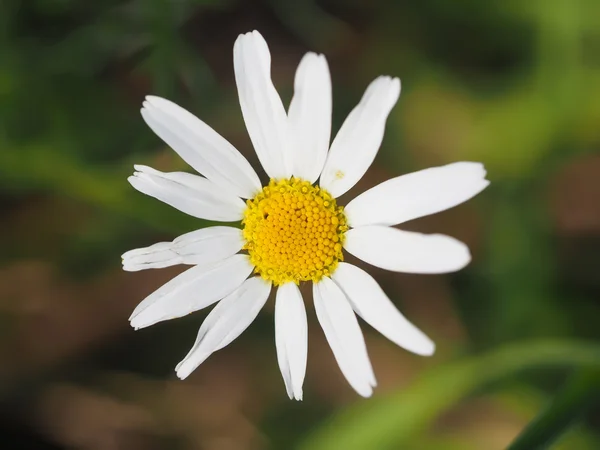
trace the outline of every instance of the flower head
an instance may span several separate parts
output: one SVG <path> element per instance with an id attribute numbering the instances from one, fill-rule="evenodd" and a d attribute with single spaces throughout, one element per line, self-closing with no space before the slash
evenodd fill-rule
<path id="1" fill-rule="evenodd" d="M 335 200 L 354 186 L 372 163 L 383 139 L 386 119 L 401 93 L 398 78 L 379 77 L 370 84 L 358 105 L 352 110 L 330 145 L 332 99 L 330 74 L 324 55 L 305 54 L 296 72 L 293 97 L 287 114 L 270 78 L 270 55 L 266 42 L 257 31 L 239 36 L 234 46 L 234 68 L 242 113 L 255 151 L 270 180 L 264 188 L 247 160 L 228 142 L 197 117 L 166 99 L 148 96 L 141 113 L 150 128 L 203 177 L 181 172 L 165 173 L 140 165 L 128 181 L 138 190 L 197 218 L 226 222 L 241 221 L 242 229 L 226 226 L 209 227 L 123 255 L 123 269 L 131 271 L 185 264 L 192 266 L 140 302 L 129 320 L 135 329 L 185 315 L 218 302 L 202 325 L 192 349 L 175 370 L 182 380 L 213 353 L 229 344 L 249 326 L 276 287 L 275 328 L 277 358 L 289 397 L 301 400 L 307 357 L 307 318 L 299 283 L 312 281 L 315 312 L 339 366 L 351 386 L 361 395 L 370 396 L 376 383 L 356 314 L 396 344 L 420 355 L 432 355 L 435 344 L 403 316 L 368 273 L 344 261 L 343 249 L 370 264 L 393 271 L 412 273 L 444 273 L 462 269 L 471 260 L 467 246 L 455 239 L 441 234 L 428 235 L 396 229 L 392 226 L 456 206 L 476 195 L 488 185 L 481 163 L 461 162 L 408 174 L 383 182 L 341 207 Z"/>

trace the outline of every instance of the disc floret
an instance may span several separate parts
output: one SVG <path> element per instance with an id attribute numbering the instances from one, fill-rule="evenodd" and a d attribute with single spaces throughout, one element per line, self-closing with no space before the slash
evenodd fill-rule
<path id="1" fill-rule="evenodd" d="M 243 222 L 243 235 L 246 241 L 245 248 L 248 252 L 256 273 L 266 280 L 278 285 L 290 282 L 310 281 L 317 282 L 324 276 L 330 276 L 335 270 L 339 261 L 343 261 L 342 246 L 345 232 L 348 228 L 343 209 L 327 191 L 306 181 L 292 177 L 288 179 L 272 180 L 252 199 L 247 201 Z"/>

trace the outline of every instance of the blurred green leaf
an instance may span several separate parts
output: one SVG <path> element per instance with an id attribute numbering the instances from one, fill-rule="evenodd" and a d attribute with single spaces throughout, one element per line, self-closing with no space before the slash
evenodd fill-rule
<path id="1" fill-rule="evenodd" d="M 51 147 L 41 144 L 12 148 L 8 144 L 4 144 L 4 150 L 0 154 L 0 184 L 11 185 L 12 189 L 20 187 L 25 190 L 45 190 L 109 210 L 139 221 L 158 230 L 180 233 L 207 226 L 210 222 L 193 218 L 134 191 L 126 180 L 132 169 L 121 166 L 116 170 L 107 170 L 110 168 L 89 167 L 74 158 Z M 0 148 L 4 143 L 0 139 Z"/>
<path id="2" fill-rule="evenodd" d="M 547 448 L 557 439 L 592 405 L 600 398 L 600 372 L 596 370 L 582 370 L 573 376 L 562 391 L 554 398 L 550 405 L 535 418 L 515 440 L 507 450 L 539 450 Z"/>
<path id="3" fill-rule="evenodd" d="M 269 5 L 277 16 L 289 29 L 314 49 L 341 46 L 349 41 L 351 42 L 354 38 L 351 28 L 343 21 L 321 8 L 315 0 L 303 0 L 292 2 L 282 2 L 275 0 L 269 0 Z"/>
<path id="4" fill-rule="evenodd" d="M 526 369 L 553 366 L 557 367 L 572 366 L 600 368 L 600 345 L 583 342 L 555 341 L 512 344 L 485 354 L 471 357 L 433 369 L 410 386 L 401 389 L 385 397 L 361 402 L 335 417 L 313 433 L 299 448 L 314 450 L 341 448 L 348 450 L 372 448 L 382 449 L 396 448 L 433 423 L 437 417 L 468 395 L 489 384 Z"/>

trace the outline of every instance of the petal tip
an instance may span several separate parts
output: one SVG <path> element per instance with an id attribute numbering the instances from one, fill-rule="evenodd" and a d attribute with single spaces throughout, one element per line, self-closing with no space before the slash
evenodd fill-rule
<path id="1" fill-rule="evenodd" d="M 466 244 L 461 242 L 463 246 L 463 263 L 459 270 L 467 266 L 472 260 L 472 256 L 469 248 Z"/>
<path id="2" fill-rule="evenodd" d="M 130 322 L 131 327 L 136 331 L 149 326 L 153 323 L 148 323 L 143 321 L 140 317 L 141 311 L 139 312 L 135 312 L 134 310 L 134 312 L 129 320 Z"/>
<path id="3" fill-rule="evenodd" d="M 424 356 L 433 356 L 435 353 L 436 348 L 435 344 L 432 343 L 430 347 L 423 351 L 422 354 Z"/>
<path id="4" fill-rule="evenodd" d="M 414 348 L 410 350 L 414 353 L 420 356 L 429 357 L 434 355 L 436 350 L 436 344 L 424 335 L 424 338 L 420 344 Z"/>
<path id="5" fill-rule="evenodd" d="M 175 370 L 177 377 L 181 380 L 185 379 L 197 368 L 199 364 L 193 364 L 186 358 L 177 365 Z M 202 361 L 206 359 L 205 357 Z"/>
<path id="6" fill-rule="evenodd" d="M 236 43 L 239 41 L 245 40 L 249 40 L 255 38 L 262 38 L 262 36 L 257 30 L 253 30 L 251 31 L 247 31 L 249 32 L 239 34 L 237 38 L 236 39 Z"/>
<path id="7" fill-rule="evenodd" d="M 368 388 L 357 390 L 356 391 L 359 395 L 365 398 L 369 398 L 372 396 L 373 392 L 373 387 L 369 385 Z"/>
<path id="8" fill-rule="evenodd" d="M 136 171 L 139 172 L 144 173 L 148 168 L 149 167 L 144 165 L 138 164 L 134 164 L 133 166 Z"/>
<path id="9" fill-rule="evenodd" d="M 176 368 L 176 374 L 177 378 L 181 380 L 185 380 L 189 375 L 190 373 L 186 371 L 184 372 L 181 368 L 181 364 L 183 363 L 180 363 Z"/>

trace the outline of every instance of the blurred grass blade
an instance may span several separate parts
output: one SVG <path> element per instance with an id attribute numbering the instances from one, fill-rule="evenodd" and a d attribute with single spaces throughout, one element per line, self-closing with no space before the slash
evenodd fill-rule
<path id="1" fill-rule="evenodd" d="M 412 384 L 384 397 L 359 402 L 338 415 L 314 432 L 299 448 L 309 450 L 324 450 L 338 447 L 347 450 L 374 448 L 381 450 L 396 448 L 433 423 L 435 419 L 465 397 L 485 386 L 525 369 L 540 367 L 583 367 L 600 369 L 600 345 L 575 341 L 543 341 L 512 344 L 485 354 L 474 356 L 433 369 Z"/>
<path id="2" fill-rule="evenodd" d="M 535 418 L 506 450 L 540 450 L 549 448 L 573 423 L 577 419 L 600 398 L 600 370 L 580 370 L 569 381 L 565 387 L 553 400 L 550 405 Z"/>

